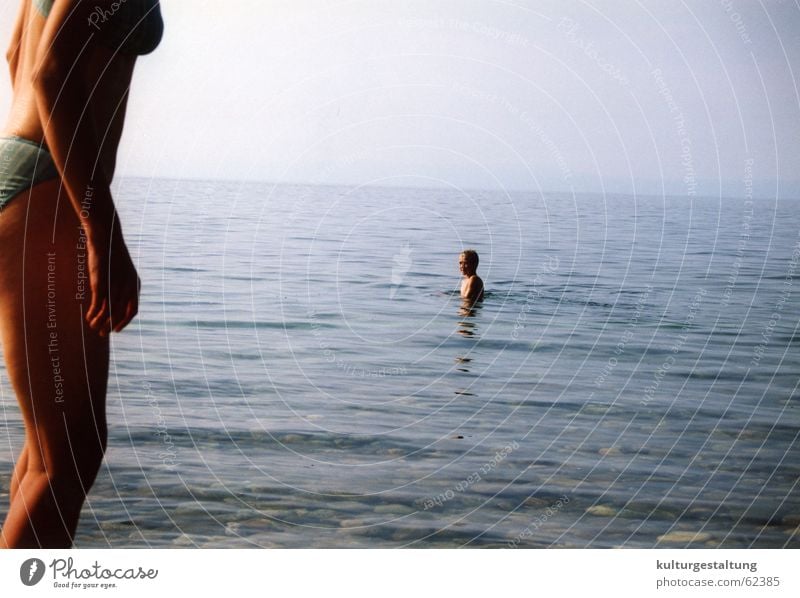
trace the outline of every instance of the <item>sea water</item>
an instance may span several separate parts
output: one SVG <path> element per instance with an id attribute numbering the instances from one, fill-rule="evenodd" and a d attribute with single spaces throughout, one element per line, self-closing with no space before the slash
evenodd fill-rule
<path id="1" fill-rule="evenodd" d="M 113 337 L 108 399 L 110 450 L 83 513 L 76 540 L 77 547 L 785 547 L 800 545 L 800 412 L 798 330 L 800 319 L 800 201 L 397 188 L 282 185 L 228 182 L 123 179 L 115 190 L 127 238 L 143 281 L 141 313 L 124 333 Z M 0 370 L 4 427 L 0 460 L 3 500 L 22 435 L 21 419 L 4 370 Z M 459 296 L 458 253 L 467 246 L 477 249 L 487 293 L 482 305 L 464 306 Z"/>

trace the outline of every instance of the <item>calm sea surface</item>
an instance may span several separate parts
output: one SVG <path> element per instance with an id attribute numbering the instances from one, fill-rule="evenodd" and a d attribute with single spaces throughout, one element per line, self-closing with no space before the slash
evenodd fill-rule
<path id="1" fill-rule="evenodd" d="M 112 547 L 800 547 L 800 334 L 800 201 L 734 200 L 304 186 L 126 179 L 116 186 L 125 229 L 144 283 L 141 314 L 125 333 L 114 338 L 109 394 L 110 450 L 79 525 L 77 547 Z M 0 370 L 3 427 L 0 460 L 3 516 L 13 458 L 21 445 L 22 425 L 4 370 Z M 477 248 L 488 295 L 482 305 L 466 308 L 458 296 L 458 253 L 465 247 Z"/>

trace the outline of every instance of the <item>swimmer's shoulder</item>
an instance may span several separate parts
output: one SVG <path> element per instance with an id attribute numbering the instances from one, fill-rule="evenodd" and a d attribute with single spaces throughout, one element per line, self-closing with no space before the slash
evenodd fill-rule
<path id="1" fill-rule="evenodd" d="M 462 296 L 469 298 L 482 299 L 484 294 L 484 285 L 482 279 L 476 274 L 474 274 L 462 283 Z"/>

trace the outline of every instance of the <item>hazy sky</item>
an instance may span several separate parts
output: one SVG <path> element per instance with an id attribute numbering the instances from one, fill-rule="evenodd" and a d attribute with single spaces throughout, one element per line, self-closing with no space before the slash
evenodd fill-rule
<path id="1" fill-rule="evenodd" d="M 156 52 L 138 62 L 118 174 L 216 179 L 455 186 L 498 188 L 745 196 L 752 187 L 755 197 L 800 197 L 800 2 L 747 0 L 591 2 L 515 0 L 412 1 L 258 0 L 163 0 L 166 37 Z M 0 35 L 7 44 L 17 1 L 0 0 Z M 5 77 L 0 88 L 0 111 L 7 112 L 11 87 Z"/>

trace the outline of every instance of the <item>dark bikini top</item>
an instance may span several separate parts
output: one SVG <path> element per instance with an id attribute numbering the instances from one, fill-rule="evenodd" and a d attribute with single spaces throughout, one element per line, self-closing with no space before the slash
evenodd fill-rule
<path id="1" fill-rule="evenodd" d="M 98 6 L 89 14 L 87 27 L 102 44 L 112 49 L 128 55 L 144 55 L 150 53 L 158 46 L 163 34 L 163 21 L 161 16 L 159 0 L 118 0 L 113 3 L 103 3 L 102 7 Z M 33 4 L 41 15 L 47 19 L 55 0 L 33 0 Z"/>

